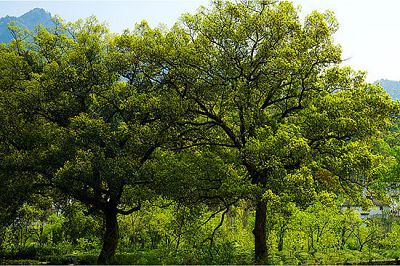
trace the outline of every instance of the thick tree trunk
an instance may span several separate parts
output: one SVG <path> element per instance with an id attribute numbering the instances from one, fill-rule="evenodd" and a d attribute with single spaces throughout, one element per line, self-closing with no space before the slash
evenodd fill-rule
<path id="1" fill-rule="evenodd" d="M 265 202 L 261 201 L 259 201 L 256 206 L 256 210 L 255 225 L 253 232 L 255 241 L 255 263 L 258 264 L 267 264 L 268 262 L 268 253 L 266 239 L 266 217 L 267 207 Z"/>
<path id="2" fill-rule="evenodd" d="M 117 216 L 117 211 L 104 211 L 105 225 L 105 232 L 103 238 L 103 243 L 101 252 L 98 258 L 97 264 L 111 264 L 115 263 L 114 258 L 116 250 L 118 244 L 119 234 Z"/>

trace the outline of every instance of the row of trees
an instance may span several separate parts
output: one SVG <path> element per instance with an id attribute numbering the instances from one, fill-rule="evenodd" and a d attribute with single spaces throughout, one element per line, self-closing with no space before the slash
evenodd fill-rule
<path id="1" fill-rule="evenodd" d="M 196 211 L 176 203 L 165 206 L 153 206 L 146 204 L 137 212 L 119 218 L 121 238 L 118 248 L 117 262 L 133 264 L 251 264 L 252 229 L 254 221 L 254 211 L 246 201 L 240 201 L 225 214 L 225 221 L 218 231 L 212 231 L 219 225 L 222 214 L 209 218 L 213 211 L 205 206 L 197 206 Z M 350 262 L 356 263 L 371 260 L 384 260 L 396 258 L 400 245 L 398 236 L 400 228 L 399 220 L 388 212 L 365 219 L 361 219 L 359 213 L 349 209 L 341 208 L 342 200 L 334 200 L 332 196 L 325 194 L 303 211 L 291 203 L 285 206 L 269 204 L 268 229 L 269 262 L 273 264 L 343 263 Z M 50 211 L 42 206 L 25 205 L 20 209 L 14 222 L 0 232 L 0 251 L 4 258 L 34 259 L 54 264 L 83 263 L 87 264 L 95 263 L 94 253 L 100 248 L 102 223 L 99 216 L 85 216 L 85 207 L 77 202 L 70 202 L 59 212 Z"/>
<path id="2" fill-rule="evenodd" d="M 72 24 L 59 23 L 50 31 L 42 28 L 31 38 L 16 30 L 14 42 L 0 48 L 0 127 L 1 223 L 9 223 L 22 203 L 32 199 L 32 194 L 48 194 L 61 202 L 72 198 L 86 205 L 90 214 L 101 214 L 104 220 L 103 243 L 98 263 L 102 264 L 112 262 L 118 243 L 118 216 L 131 214 L 160 195 L 165 199 L 188 206 L 203 204 L 222 214 L 221 224 L 227 212 L 240 200 L 248 200 L 255 209 L 254 234 L 255 263 L 266 263 L 268 258 L 268 203 L 276 198 L 305 207 L 321 192 L 346 193 L 355 197 L 368 187 L 375 187 L 367 192 L 376 196 L 382 175 L 391 165 L 391 157 L 380 149 L 380 143 L 398 113 L 398 107 L 381 88 L 365 83 L 363 74 L 340 66 L 341 50 L 331 37 L 337 29 L 337 22 L 331 13 L 313 12 L 302 21 L 291 3 L 283 1 L 245 1 L 234 2 L 215 1 L 209 9 L 202 8 L 196 14 L 183 16 L 171 29 L 151 28 L 144 22 L 131 31 L 118 35 L 108 33 L 108 29 L 93 18 Z"/>

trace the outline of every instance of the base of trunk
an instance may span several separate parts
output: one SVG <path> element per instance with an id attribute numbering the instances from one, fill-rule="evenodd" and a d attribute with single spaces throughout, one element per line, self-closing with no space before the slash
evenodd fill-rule
<path id="1" fill-rule="evenodd" d="M 105 220 L 105 233 L 104 233 L 102 249 L 98 258 L 97 264 L 115 264 L 115 255 L 119 237 L 118 225 L 117 216 L 117 212 L 104 212 Z"/>
<path id="2" fill-rule="evenodd" d="M 262 264 L 260 265 L 268 264 L 268 253 L 266 239 L 266 217 L 267 207 L 265 202 L 261 201 L 257 203 L 256 208 L 255 226 L 253 231 L 255 243 L 255 264 Z"/>

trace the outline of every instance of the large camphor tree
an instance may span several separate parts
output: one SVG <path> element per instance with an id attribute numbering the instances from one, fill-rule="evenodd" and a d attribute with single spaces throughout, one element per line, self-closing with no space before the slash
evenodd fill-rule
<path id="1" fill-rule="evenodd" d="M 25 43 L 17 33 L 15 39 L 8 47 L 4 46 L 0 47 L 0 96 L 1 123 L 0 154 L 0 163 L 1 175 L 7 177 L 9 190 L 27 183 L 26 192 L 31 186 L 43 189 L 53 189 L 86 205 L 90 213 L 97 213 L 103 216 L 104 224 L 104 233 L 102 249 L 98 259 L 99 264 L 112 263 L 118 243 L 118 214 L 129 214 L 140 209 L 142 203 L 154 195 L 151 189 L 152 180 L 141 171 L 143 165 L 150 159 L 154 151 L 173 136 L 170 130 L 174 120 L 168 106 L 170 102 L 162 99 L 165 95 L 154 88 L 151 80 L 140 74 L 129 78 L 124 76 L 126 65 L 121 57 L 122 51 L 104 26 L 91 17 L 86 21 L 69 25 L 57 24 L 56 28 L 51 30 L 41 29 Z M 21 189 L 17 188 L 13 191 L 20 193 Z"/>
<path id="2" fill-rule="evenodd" d="M 181 106 L 186 111 L 177 124 L 184 125 L 193 132 L 198 131 L 198 136 L 186 140 L 185 144 L 218 147 L 236 158 L 237 167 L 246 171 L 244 178 L 254 189 L 255 223 L 254 227 L 255 263 L 268 263 L 268 249 L 266 235 L 267 200 L 271 197 L 282 196 L 301 205 L 308 202 L 320 191 L 360 195 L 379 175 L 385 167 L 383 157 L 374 153 L 374 143 L 392 125 L 391 118 L 398 112 L 398 108 L 380 88 L 366 83 L 363 74 L 341 66 L 341 49 L 332 38 L 339 26 L 331 12 L 321 13 L 313 12 L 301 20 L 294 5 L 285 1 L 215 1 L 210 9 L 202 8 L 195 15 L 186 14 L 169 32 L 142 26 L 142 54 L 138 57 L 144 64 L 159 68 L 159 83 L 174 98 L 179 97 Z"/>

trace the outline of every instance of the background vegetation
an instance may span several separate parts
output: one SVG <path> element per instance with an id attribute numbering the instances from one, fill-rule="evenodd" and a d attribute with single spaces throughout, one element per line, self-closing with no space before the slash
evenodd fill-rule
<path id="1" fill-rule="evenodd" d="M 212 213 L 206 206 L 198 207 L 194 215 L 194 210 L 175 204 L 165 207 L 146 206 L 140 211 L 130 215 L 120 217 L 120 242 L 115 260 L 119 264 L 253 264 L 253 237 L 252 230 L 254 222 L 253 210 L 244 201 L 229 210 L 225 217 L 224 225 L 214 234 L 212 243 L 209 238 L 221 219 L 221 213 L 205 223 Z M 268 232 L 268 244 L 270 251 L 270 264 L 320 264 L 367 263 L 372 260 L 387 261 L 398 258 L 400 242 L 399 237 L 400 221 L 389 213 L 363 220 L 355 211 L 340 208 L 339 200 L 327 195 L 302 211 L 293 205 L 285 206 L 285 213 L 280 209 L 272 207 Z M 80 203 L 72 202 L 62 210 L 57 212 L 40 210 L 37 206 L 25 205 L 18 211 L 18 216 L 11 225 L 2 229 L 1 236 L 1 247 L 2 263 L 20 264 L 46 262 L 52 264 L 95 264 L 101 244 L 102 219 L 85 215 L 85 209 Z"/>

